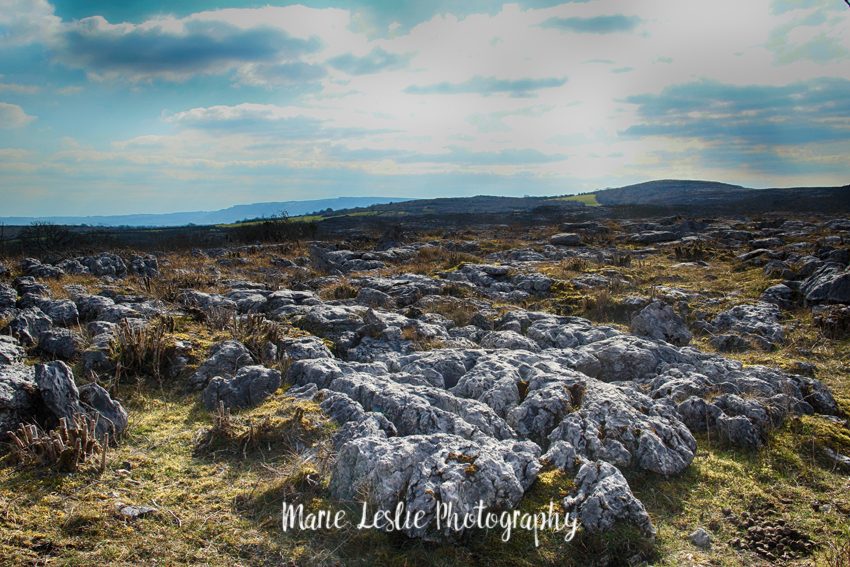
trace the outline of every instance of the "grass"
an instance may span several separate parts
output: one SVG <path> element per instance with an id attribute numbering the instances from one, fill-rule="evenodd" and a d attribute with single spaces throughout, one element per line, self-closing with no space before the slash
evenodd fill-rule
<path id="1" fill-rule="evenodd" d="M 601 204 L 597 201 L 595 193 L 587 193 L 585 194 L 581 194 L 562 197 L 557 198 L 552 200 L 564 201 L 568 201 L 581 203 L 587 206 L 593 206 L 591 207 L 601 206 Z"/>
<path id="2" fill-rule="evenodd" d="M 200 408 L 196 394 L 183 393 L 178 383 L 139 380 L 119 385 L 115 393 L 129 410 L 130 428 L 119 445 L 110 449 L 107 469 L 87 468 L 74 474 L 0 461 L 0 563 L 77 565 L 196 564 L 219 565 L 488 565 L 492 566 L 621 565 L 770 565 L 754 551 L 732 545 L 746 533 L 731 520 L 756 510 L 803 533 L 815 543 L 814 553 L 790 564 L 846 566 L 850 548 L 850 480 L 822 455 L 824 447 L 850 455 L 850 428 L 817 415 L 791 418 L 774 433 L 758 453 L 727 449 L 708 436 L 699 436 L 696 458 L 685 472 L 670 479 L 636 471 L 624 471 L 637 497 L 644 503 L 659 533 L 653 543 L 624 525 L 603 536 L 582 533 L 568 544 L 552 533 L 543 533 L 539 548 L 530 534 L 521 531 L 504 544 L 499 530 L 472 533 L 459 545 L 439 545 L 367 530 L 355 530 L 282 533 L 279 526 L 281 501 L 303 502 L 310 510 L 346 506 L 329 498 L 329 438 L 334 429 L 313 404 L 295 401 L 280 392 L 259 407 L 224 418 Z M 696 293 L 688 316 L 699 310 L 710 316 L 733 305 L 755 300 L 764 289 L 779 280 L 765 276 L 760 268 L 739 266 L 727 250 L 672 250 L 614 267 L 584 261 L 544 262 L 534 268 L 556 279 L 553 296 L 527 307 L 580 314 L 598 321 L 628 322 L 617 310 L 628 294 L 655 296 L 662 285 Z M 800 309 L 786 316 L 787 341 L 779 350 L 729 355 L 748 365 L 761 364 L 789 369 L 799 360 L 816 364 L 818 377 L 831 388 L 845 413 L 850 411 L 850 339 L 830 339 L 819 333 L 809 311 Z M 243 321 L 241 331 L 227 324 L 219 330 L 187 317 L 177 317 L 167 336 L 192 343 L 197 354 L 236 331 L 262 340 L 283 331 L 258 321 Z M 176 294 L 181 285 L 204 285 L 205 291 L 221 291 L 202 274 L 215 260 L 174 255 L 165 258 L 163 296 Z M 543 511 L 553 499 L 557 504 L 573 487 L 571 475 L 552 471 L 543 472 L 519 504 L 522 512 Z M 412 262 L 389 267 L 385 273 L 412 271 L 433 274 L 484 258 L 435 246 L 424 248 Z M 475 314 L 468 289 L 459 287 L 431 308 L 463 325 Z M 630 286 L 591 291 L 577 290 L 568 281 L 578 275 L 613 270 L 632 281 Z M 262 279 L 278 252 L 249 253 L 250 265 L 219 268 L 223 278 Z M 156 507 L 155 515 L 129 522 L 115 511 L 118 502 Z M 687 535 L 702 525 L 712 534 L 712 549 L 703 551 L 690 544 Z M 482 238 L 482 250 L 500 250 L 511 245 L 509 238 Z M 351 296 L 352 289 L 325 289 L 322 296 Z M 711 351 L 706 337 L 695 337 L 696 347 Z M 682 264 L 682 260 L 705 259 L 709 267 Z M 285 287 L 287 280 L 269 275 L 269 282 Z M 304 255 L 304 248 L 294 247 L 286 256 Z M 125 286 L 141 286 L 143 282 L 127 279 Z M 141 363 L 135 373 L 152 373 Z M 360 511 L 348 507 L 350 517 L 357 518 Z"/>
<path id="3" fill-rule="evenodd" d="M 125 390 L 132 425 L 123 443 L 112 453 L 105 473 L 66 475 L 6 466 L 0 470 L 0 556 L 15 564 L 51 561 L 60 564 L 105 564 L 125 565 L 156 562 L 167 564 L 258 565 L 289 561 L 309 565 L 448 565 L 486 563 L 493 565 L 587 565 L 592 561 L 622 564 L 636 555 L 663 565 L 709 562 L 716 565 L 758 564 L 759 558 L 752 552 L 741 554 L 726 543 L 740 532 L 723 517 L 724 508 L 741 515 L 753 502 L 773 502 L 780 516 L 812 536 L 819 545 L 816 558 L 828 558 L 830 545 L 850 538 L 848 479 L 827 469 L 807 448 L 816 429 L 801 435 L 795 427 L 818 427 L 819 418 L 806 418 L 777 432 L 768 447 L 758 454 L 728 451 L 702 437 L 694 464 L 680 476 L 665 480 L 653 475 L 630 474 L 633 489 L 648 509 L 660 533 L 653 544 L 624 527 L 604 536 L 581 535 L 570 544 L 547 532 L 536 549 L 529 533 L 519 532 L 507 543 L 501 542 L 499 531 L 474 533 L 463 546 L 429 544 L 394 535 L 358 530 L 284 534 L 278 527 L 281 500 L 303 499 L 311 509 L 340 506 L 328 500 L 321 463 L 292 457 L 300 443 L 321 442 L 332 431 L 315 407 L 277 395 L 255 410 L 234 416 L 234 429 L 200 451 L 198 441 L 213 427 L 214 416 L 198 408 L 193 397 L 167 392 L 156 394 Z M 572 486 L 570 476 L 557 472 L 544 472 L 520 504 L 523 511 L 541 511 L 567 494 Z M 157 507 L 158 514 L 131 522 L 119 518 L 114 509 L 116 501 Z M 712 531 L 715 542 L 710 553 L 701 552 L 686 542 L 687 534 L 701 524 Z M 830 511 L 812 514 L 814 500 L 833 503 Z M 359 513 L 351 508 L 348 517 L 357 518 Z"/>

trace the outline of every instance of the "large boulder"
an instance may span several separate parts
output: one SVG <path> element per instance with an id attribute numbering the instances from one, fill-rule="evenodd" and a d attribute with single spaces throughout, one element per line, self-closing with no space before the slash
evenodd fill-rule
<path id="1" fill-rule="evenodd" d="M 41 335 L 52 327 L 52 320 L 37 307 L 31 307 L 19 311 L 7 325 L 8 332 L 19 340 L 22 345 L 29 346 L 33 346 L 37 343 Z"/>
<path id="2" fill-rule="evenodd" d="M 108 434 L 110 440 L 115 440 L 123 434 L 128 425 L 128 413 L 117 400 L 113 400 L 106 390 L 96 383 L 90 383 L 82 386 L 78 389 L 81 406 L 86 413 L 97 418 L 96 432 L 102 440 Z"/>
<path id="3" fill-rule="evenodd" d="M 646 231 L 633 235 L 628 238 L 628 242 L 639 244 L 650 244 L 674 241 L 678 238 L 675 233 L 667 231 Z"/>
<path id="4" fill-rule="evenodd" d="M 15 337 L 4 335 L 0 335 L 0 366 L 9 365 L 22 362 L 25 356 L 25 352 L 23 348 Z"/>
<path id="5" fill-rule="evenodd" d="M 759 298 L 761 302 L 770 303 L 784 309 L 790 309 L 794 304 L 794 291 L 788 286 L 784 284 L 778 284 L 769 287 L 763 292 Z"/>
<path id="6" fill-rule="evenodd" d="M 657 301 L 648 305 L 632 318 L 630 329 L 632 333 L 639 336 L 668 342 L 677 346 L 684 346 L 690 343 L 692 336 L 684 320 L 668 304 Z"/>
<path id="7" fill-rule="evenodd" d="M 208 358 L 198 367 L 196 371 L 189 379 L 189 385 L 194 389 L 200 390 L 206 386 L 213 377 L 229 378 L 235 375 L 241 367 L 253 365 L 255 361 L 253 356 L 243 344 L 235 340 L 226 340 L 213 345 L 210 350 Z"/>
<path id="8" fill-rule="evenodd" d="M 103 253 L 97 256 L 91 256 L 76 258 L 81 264 L 87 267 L 90 273 L 96 276 L 102 276 L 123 277 L 127 275 L 127 267 L 123 259 L 114 254 L 108 253 Z"/>
<path id="9" fill-rule="evenodd" d="M 117 400 L 113 400 L 103 388 L 96 384 L 87 384 L 78 389 L 71 368 L 63 362 L 55 361 L 49 363 L 36 365 L 34 369 L 34 391 L 28 415 L 17 415 L 28 421 L 37 421 L 46 429 L 55 427 L 61 419 L 65 419 L 69 425 L 73 423 L 73 418 L 78 415 L 86 415 L 96 421 L 96 433 L 101 440 L 107 435 L 113 440 L 121 436 L 128 426 L 127 412 Z"/>
<path id="10" fill-rule="evenodd" d="M 802 282 L 800 290 L 807 303 L 811 304 L 828 303 L 839 303 L 846 304 L 850 303 L 850 274 L 843 265 L 836 263 L 826 263 Z"/>
<path id="11" fill-rule="evenodd" d="M 156 277 L 159 273 L 159 267 L 157 258 L 152 255 L 147 255 L 145 256 L 133 256 L 130 261 L 129 271 L 134 275 L 142 277 Z"/>
<path id="12" fill-rule="evenodd" d="M 438 503 L 444 506 L 451 505 L 454 512 L 462 516 L 475 513 L 475 507 L 481 504 L 487 509 L 511 509 L 518 505 L 524 493 L 534 481 L 540 468 L 538 461 L 540 450 L 534 443 L 510 440 L 501 441 L 485 438 L 470 440 L 452 435 L 437 434 L 387 438 L 370 436 L 354 439 L 341 448 L 334 467 L 330 488 L 335 497 L 345 500 L 358 500 L 365 494 L 373 506 L 383 510 L 393 510 L 401 500 L 410 514 L 422 513 L 424 527 L 404 529 L 407 535 L 432 540 L 443 538 L 456 539 L 462 535 L 444 524 L 441 531 L 437 531 L 435 519 Z"/>
<path id="13" fill-rule="evenodd" d="M 49 329 L 40 335 L 38 349 L 44 353 L 54 356 L 63 360 L 73 360 L 79 355 L 85 344 L 83 337 L 75 331 L 63 328 Z"/>
<path id="14" fill-rule="evenodd" d="M 59 278 L 63 276 L 64 272 L 61 268 L 48 264 L 44 264 L 39 260 L 35 258 L 26 258 L 21 261 L 20 266 L 21 272 L 28 276 L 40 278 Z"/>
<path id="15" fill-rule="evenodd" d="M 770 303 L 759 302 L 754 304 L 739 305 L 722 312 L 715 317 L 711 323 L 713 331 L 717 333 L 737 335 L 753 343 L 764 350 L 772 350 L 785 342 L 784 330 L 779 320 L 780 311 L 778 306 Z"/>
<path id="16" fill-rule="evenodd" d="M 69 300 L 54 300 L 46 298 L 37 297 L 32 300 L 31 304 L 37 307 L 49 317 L 54 324 L 65 326 L 75 324 L 79 322 L 79 313 L 77 307 L 73 301 Z"/>
<path id="17" fill-rule="evenodd" d="M 321 358 L 333 358 L 332 354 L 325 344 L 317 337 L 308 336 L 306 337 L 292 338 L 284 339 L 278 346 L 283 357 L 291 361 Z"/>
<path id="18" fill-rule="evenodd" d="M 274 393 L 280 386 L 282 381 L 280 372 L 276 370 L 257 365 L 258 366 L 245 366 L 239 369 L 233 378 L 228 379 L 218 376 L 212 378 L 203 393 L 203 401 L 208 410 L 213 410 L 223 403 L 226 408 L 248 408 L 258 405 Z"/>
<path id="19" fill-rule="evenodd" d="M 576 487 L 572 495 L 565 498 L 563 502 L 564 507 L 578 518 L 584 528 L 591 532 L 604 532 L 610 530 L 619 521 L 629 522 L 637 526 L 645 536 L 654 537 L 656 533 L 645 507 L 633 494 L 625 478 L 617 468 L 604 461 L 584 462 L 575 479 Z"/>
<path id="20" fill-rule="evenodd" d="M 18 293 L 14 288 L 4 283 L 0 283 L 0 313 L 15 308 L 18 298 Z"/>
<path id="21" fill-rule="evenodd" d="M 70 423 L 75 415 L 83 413 L 79 403 L 79 394 L 71 368 L 61 360 L 42 364 L 35 365 L 35 380 L 42 402 L 46 408 L 55 419 L 65 418 Z"/>
<path id="22" fill-rule="evenodd" d="M 35 410 L 35 405 L 37 398 L 37 389 L 34 378 L 34 368 L 18 363 L 12 364 L 0 364 L 0 440 L 4 440 L 6 432 L 14 430 L 23 422 L 30 420 Z"/>

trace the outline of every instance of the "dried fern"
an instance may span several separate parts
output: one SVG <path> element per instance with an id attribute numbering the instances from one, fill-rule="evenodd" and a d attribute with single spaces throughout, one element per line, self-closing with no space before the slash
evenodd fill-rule
<path id="1" fill-rule="evenodd" d="M 96 436 L 96 419 L 83 415 L 75 415 L 70 426 L 66 418 L 61 418 L 59 426 L 53 430 L 45 431 L 33 424 L 23 424 L 14 432 L 10 432 L 13 459 L 22 465 L 43 466 L 52 467 L 63 472 L 76 472 L 82 464 L 94 461 L 96 456 L 100 455 L 99 466 L 101 471 L 105 470 L 107 459 L 108 433 L 101 445 Z"/>

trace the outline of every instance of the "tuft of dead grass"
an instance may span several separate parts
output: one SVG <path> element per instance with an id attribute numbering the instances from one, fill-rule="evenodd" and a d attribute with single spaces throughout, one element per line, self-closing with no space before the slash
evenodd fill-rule
<path id="1" fill-rule="evenodd" d="M 137 380 L 149 378 L 162 384 L 172 363 L 176 344 L 173 334 L 175 330 L 175 321 L 174 317 L 160 316 L 141 326 L 135 326 L 124 319 L 119 325 L 112 347 L 111 357 L 116 365 L 116 381 L 120 381 L 122 377 L 129 377 Z"/>

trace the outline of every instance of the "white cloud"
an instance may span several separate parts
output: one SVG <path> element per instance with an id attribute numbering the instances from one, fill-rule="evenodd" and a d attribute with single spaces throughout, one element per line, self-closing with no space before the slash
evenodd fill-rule
<path id="1" fill-rule="evenodd" d="M 36 94 L 41 90 L 39 86 L 11 83 L 0 83 L 0 93 L 7 92 L 17 94 Z"/>
<path id="2" fill-rule="evenodd" d="M 793 4 L 794 9 L 776 10 L 772 0 L 671 1 L 667 0 L 573 2 L 536 10 L 509 3 L 497 10 L 460 16 L 446 11 L 416 25 L 394 25 L 389 34 L 373 35 L 356 11 L 298 6 L 211 10 L 182 17 L 158 17 L 136 23 L 111 23 L 101 18 L 59 23 L 47 2 L 1 2 L 28 14 L 15 42 L 43 41 L 58 60 L 112 85 L 86 85 L 86 95 L 130 81 L 137 92 L 156 94 L 160 81 L 185 81 L 200 75 L 225 75 L 238 90 L 222 91 L 220 100 L 204 95 L 204 107 L 168 98 L 169 109 L 151 129 L 137 128 L 132 137 L 115 131 L 111 143 L 82 143 L 50 155 L 46 167 L 80 169 L 96 161 L 104 174 L 117 175 L 122 166 L 145 175 L 146 167 L 172 179 L 249 181 L 271 168 L 357 172 L 382 176 L 462 173 L 521 175 L 530 180 L 570 179 L 569 189 L 589 189 L 657 177 L 709 177 L 756 185 L 830 183 L 836 176 L 828 171 L 846 151 L 847 144 L 782 150 L 797 161 L 824 165 L 824 173 L 768 173 L 705 158 L 712 146 L 700 138 L 628 137 L 622 133 L 645 120 L 638 105 L 625 102 L 634 95 L 663 93 L 669 87 L 707 80 L 726 85 L 780 86 L 827 77 L 847 77 L 846 15 L 824 1 Z M 153 46 L 181 45 L 191 37 L 191 45 L 207 45 L 210 50 L 189 61 L 180 49 L 153 52 Z M 584 33 L 599 22 L 608 33 Z M 547 27 L 553 19 L 574 24 Z M 59 93 L 72 94 L 77 87 L 57 88 Z M 20 84 L 5 91 L 24 93 Z M 34 119 L 18 108 L 25 122 Z M 0 27 L 11 19 L 0 14 Z"/>
<path id="3" fill-rule="evenodd" d="M 0 0 L 0 46 L 7 47 L 21 46 L 36 43 L 45 43 L 50 41 L 61 25 L 61 21 L 54 13 L 53 6 L 46 0 Z"/>
<path id="4" fill-rule="evenodd" d="M 10 129 L 23 127 L 35 120 L 35 116 L 28 115 L 20 106 L 8 103 L 0 102 L 0 128 Z"/>

